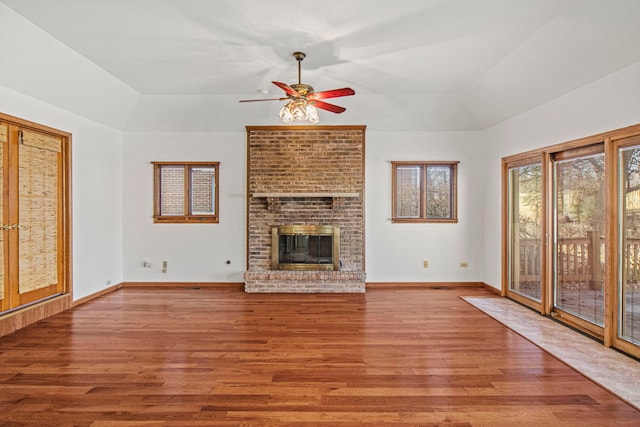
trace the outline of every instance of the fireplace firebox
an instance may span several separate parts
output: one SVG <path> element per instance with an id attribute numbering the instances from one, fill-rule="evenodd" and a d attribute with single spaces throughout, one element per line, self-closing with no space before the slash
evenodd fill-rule
<path id="1" fill-rule="evenodd" d="M 339 227 L 328 225 L 283 225 L 272 227 L 272 270 L 339 270 L 340 263 L 339 259 L 340 237 Z"/>

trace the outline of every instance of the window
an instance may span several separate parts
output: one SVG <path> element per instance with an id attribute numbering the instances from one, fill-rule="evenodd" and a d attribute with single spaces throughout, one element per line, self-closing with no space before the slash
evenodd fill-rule
<path id="1" fill-rule="evenodd" d="M 392 222 L 457 222 L 457 166 L 459 162 L 392 162 L 393 189 L 392 200 Z"/>
<path id="2" fill-rule="evenodd" d="M 219 162 L 153 162 L 154 168 L 154 223 L 218 223 L 218 180 Z"/>

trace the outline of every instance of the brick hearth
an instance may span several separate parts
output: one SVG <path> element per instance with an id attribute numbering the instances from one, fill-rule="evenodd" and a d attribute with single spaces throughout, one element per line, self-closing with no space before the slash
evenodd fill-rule
<path id="1" fill-rule="evenodd" d="M 247 129 L 248 155 L 248 239 L 247 243 L 248 269 L 244 274 L 246 292 L 365 292 L 364 237 L 364 126 L 301 126 L 251 127 Z M 288 271 L 271 269 L 271 227 L 285 224 L 306 225 L 334 225 L 340 228 L 340 255 L 341 267 L 339 271 Z"/>

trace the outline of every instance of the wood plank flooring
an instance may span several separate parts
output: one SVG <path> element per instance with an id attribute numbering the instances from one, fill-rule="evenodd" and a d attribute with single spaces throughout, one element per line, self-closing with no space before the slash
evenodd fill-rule
<path id="1" fill-rule="evenodd" d="M 123 288 L 0 339 L 0 426 L 339 426 L 591 426 L 640 425 L 640 412 L 459 298 L 463 296 L 491 296 L 483 288 L 421 289 L 409 288 L 369 289 L 366 294 L 245 294 L 237 288 Z"/>

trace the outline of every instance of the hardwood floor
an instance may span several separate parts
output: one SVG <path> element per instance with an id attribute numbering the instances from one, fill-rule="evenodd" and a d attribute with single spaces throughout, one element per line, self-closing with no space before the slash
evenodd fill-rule
<path id="1" fill-rule="evenodd" d="M 459 296 L 492 296 L 482 288 L 438 289 L 369 289 L 366 294 L 245 294 L 237 288 L 125 288 L 103 296 L 0 339 L 0 425 L 147 426 L 501 426 L 587 426 L 640 425 L 640 412 L 459 298 Z"/>

